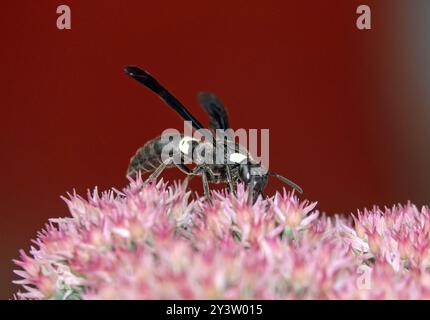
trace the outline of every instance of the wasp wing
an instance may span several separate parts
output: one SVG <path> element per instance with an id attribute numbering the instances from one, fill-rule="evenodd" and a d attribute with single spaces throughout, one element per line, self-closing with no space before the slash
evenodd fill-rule
<path id="1" fill-rule="evenodd" d="M 197 99 L 199 103 L 208 114 L 210 121 L 210 128 L 214 131 L 221 129 L 225 130 L 229 129 L 228 115 L 227 114 L 226 109 L 223 104 L 220 100 L 215 94 L 208 92 L 201 92 L 197 95 Z"/>
<path id="2" fill-rule="evenodd" d="M 169 106 L 182 116 L 183 119 L 187 121 L 191 121 L 194 128 L 198 130 L 204 128 L 201 124 L 187 109 L 184 105 L 180 102 L 151 75 L 147 72 L 137 67 L 133 66 L 125 66 L 125 73 L 140 83 L 144 85 L 155 93 Z"/>

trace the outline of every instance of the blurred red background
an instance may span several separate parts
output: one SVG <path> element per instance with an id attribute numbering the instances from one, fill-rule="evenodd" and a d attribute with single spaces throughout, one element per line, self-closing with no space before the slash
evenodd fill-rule
<path id="1" fill-rule="evenodd" d="M 372 31 L 359 31 L 355 26 L 357 6 L 364 1 L 163 1 L 25 1 L 2 1 L 0 13 L 1 52 L 0 102 L 1 108 L 0 144 L 1 196 L 0 262 L 0 298 L 10 298 L 15 289 L 10 283 L 14 279 L 12 259 L 17 257 L 19 248 L 29 249 L 31 239 L 49 218 L 69 214 L 59 196 L 75 189 L 82 194 L 95 186 L 102 190 L 112 187 L 120 188 L 126 184 L 125 170 L 136 149 L 168 128 L 182 129 L 181 119 L 150 92 L 125 76 L 122 69 L 125 64 L 140 65 L 157 77 L 200 118 L 206 121 L 204 113 L 195 103 L 195 94 L 201 90 L 210 90 L 218 94 L 229 108 L 230 122 L 233 128 L 270 128 L 270 168 L 300 183 L 305 191 L 304 197 L 319 201 L 319 208 L 330 214 L 355 212 L 356 208 L 389 205 L 410 200 L 419 205 L 430 202 L 428 163 L 430 159 L 428 144 L 429 97 L 426 91 L 429 48 L 422 10 L 427 4 L 423 1 L 379 1 L 365 1 L 372 9 Z M 66 3 L 72 8 L 72 30 L 62 32 L 56 28 L 56 7 Z M 272 180 L 268 192 L 272 193 L 283 185 Z M 180 174 L 169 172 L 166 178 L 180 178 Z"/>

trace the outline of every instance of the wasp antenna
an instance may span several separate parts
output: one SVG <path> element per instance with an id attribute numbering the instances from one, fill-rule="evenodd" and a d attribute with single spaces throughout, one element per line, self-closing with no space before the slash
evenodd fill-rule
<path id="1" fill-rule="evenodd" d="M 294 189 L 301 194 L 303 193 L 303 189 L 299 186 L 290 180 L 278 174 L 273 172 L 269 172 L 269 175 L 272 176 L 273 176 L 285 183 L 292 187 Z"/>

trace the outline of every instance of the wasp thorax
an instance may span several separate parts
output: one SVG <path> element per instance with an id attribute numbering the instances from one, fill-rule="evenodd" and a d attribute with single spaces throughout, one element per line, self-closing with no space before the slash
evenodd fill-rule
<path id="1" fill-rule="evenodd" d="M 196 164 L 200 165 L 205 164 L 214 164 L 215 162 L 216 151 L 211 142 L 201 142 L 194 148 L 193 153 L 193 160 Z"/>

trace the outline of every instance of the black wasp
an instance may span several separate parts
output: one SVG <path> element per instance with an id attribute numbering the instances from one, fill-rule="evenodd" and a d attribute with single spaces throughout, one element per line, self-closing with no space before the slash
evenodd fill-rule
<path id="1" fill-rule="evenodd" d="M 138 150 L 131 160 L 127 172 L 127 176 L 134 176 L 138 171 L 151 173 L 145 182 L 150 182 L 158 178 L 163 170 L 175 166 L 187 175 L 186 181 L 195 176 L 201 176 L 205 195 L 210 200 L 209 183 L 226 183 L 230 191 L 234 193 L 236 184 L 241 182 L 245 184 L 249 191 L 249 200 L 253 203 L 262 192 L 267 184 L 268 176 L 274 176 L 301 193 L 302 189 L 290 180 L 274 172 L 269 172 L 253 159 L 247 150 L 227 137 L 223 137 L 222 141 L 218 140 L 217 131 L 229 129 L 228 119 L 226 109 L 219 99 L 212 93 L 203 92 L 198 94 L 198 101 L 209 116 L 210 122 L 210 128 L 213 138 L 203 141 L 190 137 L 178 134 L 172 154 L 178 156 L 182 159 L 191 159 L 196 165 L 192 170 L 181 161 L 174 161 L 175 157 L 169 157 L 163 161 L 162 154 L 163 149 L 170 140 L 165 140 L 160 136 L 148 142 Z M 191 114 L 184 105 L 180 102 L 153 77 L 147 72 L 137 67 L 131 66 L 125 66 L 125 73 L 154 92 L 170 107 L 180 114 L 185 121 L 189 121 L 195 129 L 199 131 L 204 129 L 200 122 Z M 203 158 L 196 156 L 196 148 L 203 147 L 211 153 L 210 157 L 216 158 L 219 145 L 223 146 L 222 155 L 225 161 L 209 163 L 203 159 L 208 159 L 208 154 Z"/>

